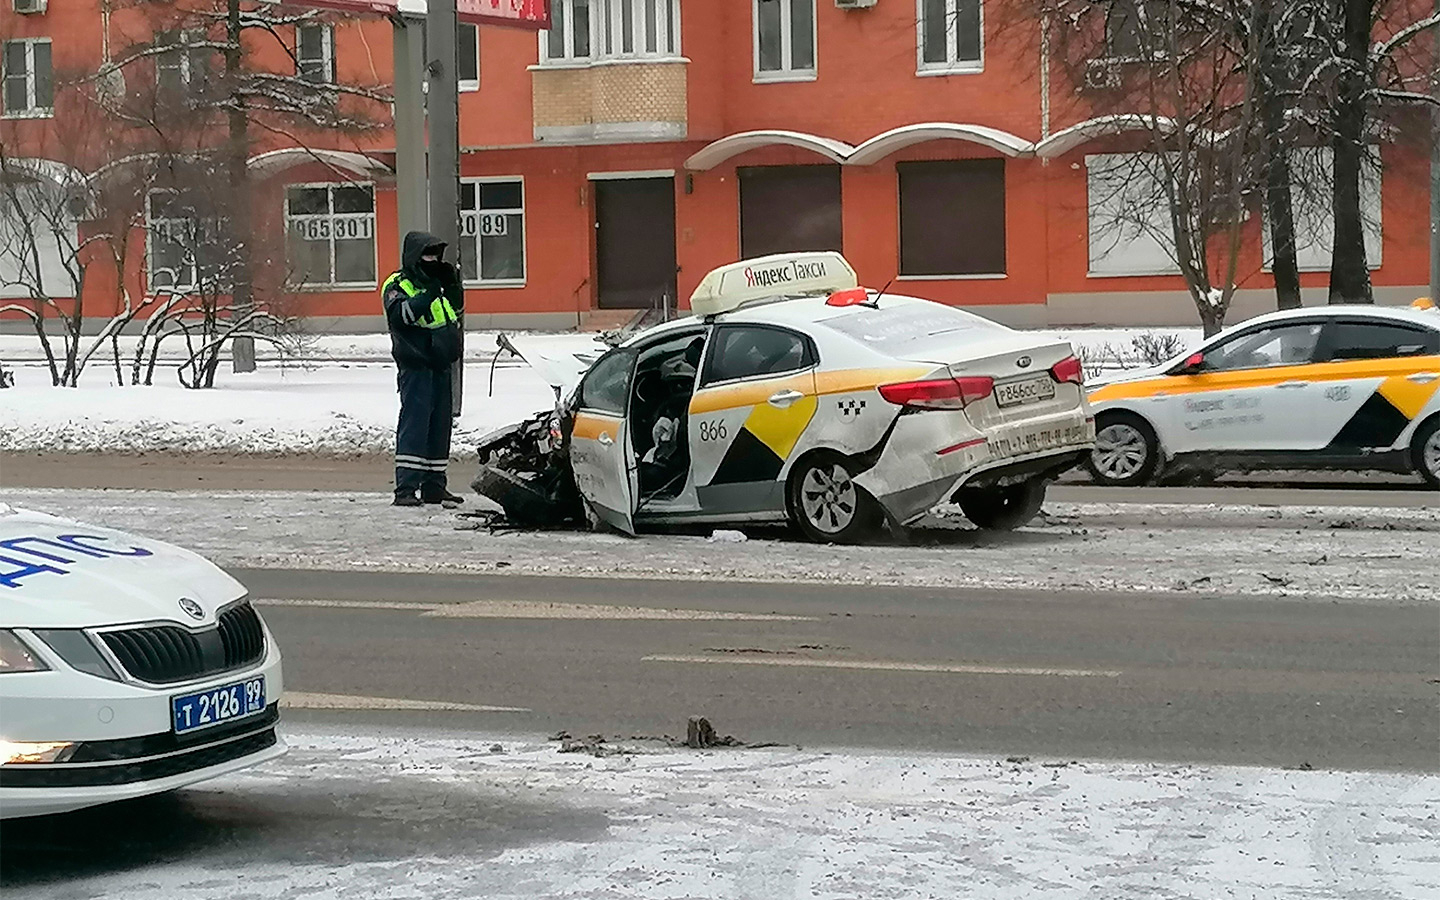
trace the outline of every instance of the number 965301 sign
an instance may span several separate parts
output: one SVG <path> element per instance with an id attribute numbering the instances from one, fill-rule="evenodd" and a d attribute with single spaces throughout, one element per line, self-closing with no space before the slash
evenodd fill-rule
<path id="1" fill-rule="evenodd" d="M 348 240 L 367 240 L 373 237 L 373 221 L 367 217 L 354 218 L 324 218 L 298 219 L 291 222 L 292 232 L 302 239 L 309 241 Z"/>

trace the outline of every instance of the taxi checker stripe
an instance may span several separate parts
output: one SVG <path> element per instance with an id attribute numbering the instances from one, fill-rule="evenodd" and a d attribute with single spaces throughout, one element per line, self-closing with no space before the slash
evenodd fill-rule
<path id="1" fill-rule="evenodd" d="M 1186 377 L 1167 376 L 1134 382 L 1123 382 L 1100 387 L 1088 396 L 1091 403 L 1127 399 L 1139 399 L 1161 394 L 1173 395 L 1223 390 L 1272 386 L 1283 382 L 1301 380 L 1319 382 L 1373 378 L 1403 377 L 1415 371 L 1431 370 L 1440 365 L 1439 356 L 1320 363 L 1207 373 Z"/>
<path id="2" fill-rule="evenodd" d="M 1379 387 L 1378 393 L 1405 416 L 1407 420 L 1412 420 L 1423 411 L 1440 386 L 1440 380 L 1425 382 L 1415 382 L 1404 376 L 1397 375 L 1386 379 Z"/>
<path id="3" fill-rule="evenodd" d="M 815 372 L 811 382 L 811 373 L 803 373 L 784 380 L 768 379 L 763 381 L 703 388 L 693 398 L 689 411 L 692 416 L 764 403 L 776 390 L 795 389 L 808 393 L 812 389 L 819 396 L 875 389 L 879 385 L 922 377 L 935 371 L 935 367 L 911 367 L 853 369 Z"/>
<path id="4" fill-rule="evenodd" d="M 1365 448 L 1388 448 L 1393 446 L 1409 424 L 1409 418 L 1377 390 L 1366 399 L 1332 438 L 1327 449 L 1340 451 L 1344 450 L 1353 451 Z"/>

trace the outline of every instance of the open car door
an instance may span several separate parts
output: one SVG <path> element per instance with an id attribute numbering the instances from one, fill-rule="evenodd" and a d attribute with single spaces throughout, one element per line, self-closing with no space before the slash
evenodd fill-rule
<path id="1" fill-rule="evenodd" d="M 627 534 L 633 535 L 637 468 L 626 416 L 637 355 L 632 350 L 621 348 L 610 351 L 599 359 L 580 383 L 570 445 L 570 460 L 577 488 L 589 507 L 599 519 Z"/>

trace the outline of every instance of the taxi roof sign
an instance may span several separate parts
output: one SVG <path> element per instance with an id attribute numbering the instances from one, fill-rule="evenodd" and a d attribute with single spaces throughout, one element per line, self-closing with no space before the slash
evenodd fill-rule
<path id="1" fill-rule="evenodd" d="M 727 312 L 751 301 L 776 297 L 815 294 L 826 294 L 858 287 L 858 276 L 845 258 L 836 251 L 802 253 L 785 253 L 745 260 L 714 269 L 705 276 L 692 294 L 690 303 L 693 313 L 698 316 L 710 316 Z"/>

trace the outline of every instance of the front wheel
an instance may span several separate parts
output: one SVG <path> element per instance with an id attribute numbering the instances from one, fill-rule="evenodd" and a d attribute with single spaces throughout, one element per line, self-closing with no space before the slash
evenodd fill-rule
<path id="1" fill-rule="evenodd" d="M 1152 427 L 1140 417 L 1128 414 L 1111 414 L 1098 420 L 1095 448 L 1084 463 L 1096 484 L 1115 487 L 1130 487 L 1146 484 L 1155 474 L 1160 464 L 1160 452 L 1157 437 Z"/>
<path id="2" fill-rule="evenodd" d="M 1047 482 L 1039 478 L 1004 487 L 970 491 L 962 491 L 957 495 L 956 500 L 962 512 L 977 527 L 987 530 L 1014 530 L 1027 524 L 1040 512 L 1046 496 Z"/>
<path id="3" fill-rule="evenodd" d="M 832 454 L 821 454 L 802 461 L 789 480 L 789 512 L 793 523 L 806 539 L 819 543 L 855 543 L 867 537 L 878 529 L 882 518 L 878 505 L 872 497 L 855 484 L 850 470 L 842 457 Z"/>
<path id="4" fill-rule="evenodd" d="M 1436 416 L 1421 426 L 1417 431 L 1412 447 L 1413 464 L 1418 472 L 1432 488 L 1440 488 L 1440 416 Z"/>

